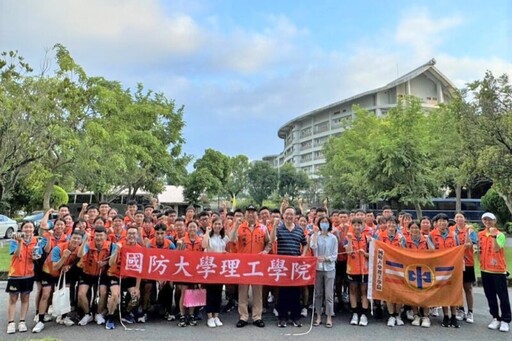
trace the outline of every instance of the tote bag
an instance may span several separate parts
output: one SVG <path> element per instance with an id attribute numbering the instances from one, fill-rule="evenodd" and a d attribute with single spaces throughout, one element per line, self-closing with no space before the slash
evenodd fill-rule
<path id="1" fill-rule="evenodd" d="M 53 310 L 52 316 L 58 316 L 69 313 L 71 311 L 70 298 L 70 292 L 69 287 L 66 287 L 65 272 L 61 270 L 58 283 L 53 294 L 52 302 Z M 62 288 L 60 287 L 62 278 L 63 282 Z"/>
<path id="2" fill-rule="evenodd" d="M 183 303 L 185 307 L 194 307 L 205 306 L 206 304 L 206 290 L 204 289 L 186 289 L 184 295 L 184 303 Z"/>

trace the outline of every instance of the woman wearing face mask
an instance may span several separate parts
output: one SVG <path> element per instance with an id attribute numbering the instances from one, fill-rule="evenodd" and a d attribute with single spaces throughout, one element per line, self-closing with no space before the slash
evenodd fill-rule
<path id="1" fill-rule="evenodd" d="M 314 255 L 317 259 L 317 271 L 315 287 L 316 287 L 315 298 L 315 303 L 316 319 L 313 325 L 317 326 L 321 324 L 321 311 L 324 293 L 325 293 L 325 312 L 327 316 L 326 327 L 332 328 L 332 317 L 334 314 L 334 302 L 333 298 L 335 275 L 335 262 L 337 258 L 338 242 L 336 237 L 329 232 L 333 229 L 331 222 L 328 217 L 323 217 L 318 221 L 319 229 L 316 225 L 310 241 L 310 246 L 313 251 Z"/>

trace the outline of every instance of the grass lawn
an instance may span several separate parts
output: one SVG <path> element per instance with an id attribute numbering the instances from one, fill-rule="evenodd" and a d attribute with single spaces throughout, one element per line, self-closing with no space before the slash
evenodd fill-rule
<path id="1" fill-rule="evenodd" d="M 0 271 L 8 271 L 9 266 L 11 261 L 11 257 L 9 254 L 9 243 L 5 241 L 3 244 L 3 247 L 0 247 Z"/>

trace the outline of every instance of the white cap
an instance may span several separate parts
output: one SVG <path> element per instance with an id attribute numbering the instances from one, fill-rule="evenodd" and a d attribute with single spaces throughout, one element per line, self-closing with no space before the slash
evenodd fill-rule
<path id="1" fill-rule="evenodd" d="M 487 218 L 491 219 L 492 220 L 496 220 L 496 218 L 494 214 L 489 212 L 487 212 L 482 215 L 482 219 Z"/>

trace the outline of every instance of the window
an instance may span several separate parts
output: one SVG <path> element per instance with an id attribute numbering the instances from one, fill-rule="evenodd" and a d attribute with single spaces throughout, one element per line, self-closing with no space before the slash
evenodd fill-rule
<path id="1" fill-rule="evenodd" d="M 311 135 L 312 131 L 311 127 L 308 127 L 301 130 L 301 138 L 306 137 Z"/>
<path id="2" fill-rule="evenodd" d="M 329 130 L 329 121 L 325 121 L 325 122 L 320 123 L 316 125 L 315 126 L 315 133 L 321 133 Z"/>
<path id="3" fill-rule="evenodd" d="M 337 127 L 341 127 L 342 123 L 342 118 L 337 118 L 332 120 L 332 126 L 333 128 Z"/>
<path id="4" fill-rule="evenodd" d="M 315 139 L 315 144 L 314 142 L 315 147 L 318 146 L 320 146 L 324 144 L 328 139 L 328 137 L 326 136 L 324 137 Z"/>
<path id="5" fill-rule="evenodd" d="M 314 159 L 316 160 L 320 159 L 324 159 L 323 152 L 321 151 L 315 151 L 314 155 Z"/>
<path id="6" fill-rule="evenodd" d="M 302 155 L 300 161 L 303 162 L 307 162 L 312 160 L 312 155 L 313 154 L 310 153 Z"/>
<path id="7" fill-rule="evenodd" d="M 303 150 L 308 149 L 312 147 L 312 140 L 307 140 L 309 141 L 302 142 L 301 145 L 301 150 Z"/>

